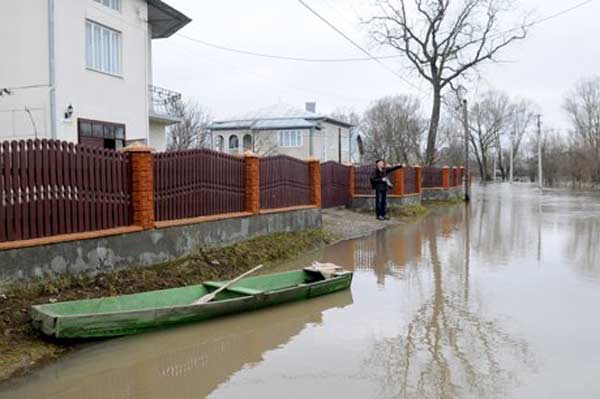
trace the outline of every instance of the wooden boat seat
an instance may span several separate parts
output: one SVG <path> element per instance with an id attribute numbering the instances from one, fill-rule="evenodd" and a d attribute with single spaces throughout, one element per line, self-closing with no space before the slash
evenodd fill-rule
<path id="1" fill-rule="evenodd" d="M 237 293 L 245 295 L 256 295 L 261 293 L 265 291 L 250 288 L 233 286 L 226 289 L 226 291 L 234 292 Z M 219 288 L 225 284 L 227 283 L 215 282 L 210 281 L 202 283 L 206 286 L 214 288 Z"/>

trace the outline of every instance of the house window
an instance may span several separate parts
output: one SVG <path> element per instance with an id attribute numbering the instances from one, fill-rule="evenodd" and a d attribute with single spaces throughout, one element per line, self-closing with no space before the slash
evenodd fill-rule
<path id="1" fill-rule="evenodd" d="M 249 150 L 249 151 L 253 150 L 253 142 L 252 137 L 250 134 L 246 134 L 243 138 L 243 146 L 244 150 Z"/>
<path id="2" fill-rule="evenodd" d="M 121 55 L 122 41 L 121 33 L 88 20 L 86 23 L 86 64 L 87 68 L 97 71 L 119 76 L 122 75 L 122 59 Z"/>
<path id="3" fill-rule="evenodd" d="M 116 11 L 120 11 L 121 9 L 121 0 L 94 0 L 94 1 L 110 8 Z"/>
<path id="4" fill-rule="evenodd" d="M 283 130 L 279 132 L 279 147 L 298 147 L 302 146 L 302 131 L 298 130 Z"/>
<path id="5" fill-rule="evenodd" d="M 125 144 L 125 125 L 121 124 L 83 119 L 78 119 L 78 134 L 80 143 L 102 148 L 115 150 L 123 148 Z"/>
<path id="6" fill-rule="evenodd" d="M 231 135 L 229 138 L 229 151 L 232 152 L 238 152 L 239 146 L 239 140 L 237 135 Z"/>
<path id="7" fill-rule="evenodd" d="M 215 144 L 215 150 L 222 152 L 224 151 L 224 137 L 220 135 L 216 137 Z"/>

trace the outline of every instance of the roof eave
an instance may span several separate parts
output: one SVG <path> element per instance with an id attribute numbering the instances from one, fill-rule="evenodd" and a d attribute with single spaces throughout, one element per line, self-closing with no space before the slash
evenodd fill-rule
<path id="1" fill-rule="evenodd" d="M 148 13 L 148 23 L 152 28 L 152 39 L 167 38 L 169 37 L 192 21 L 190 18 L 161 0 L 146 0 L 149 8 Z M 164 15 L 164 17 L 152 19 L 151 12 L 153 8 Z"/>

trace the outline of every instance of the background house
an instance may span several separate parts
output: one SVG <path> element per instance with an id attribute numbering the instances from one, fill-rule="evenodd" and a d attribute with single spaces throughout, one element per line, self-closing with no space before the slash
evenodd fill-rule
<path id="1" fill-rule="evenodd" d="M 180 98 L 179 94 L 152 86 L 152 40 L 168 37 L 190 22 L 189 18 L 160 0 L 21 0 L 3 2 L 0 17 L 0 48 L 3 60 L 0 64 L 0 140 L 35 138 L 50 138 L 85 143 L 106 148 L 119 148 L 132 141 L 143 141 L 161 151 L 165 146 L 165 126 L 179 122 L 179 118 L 171 113 L 169 105 Z"/>
<path id="2" fill-rule="evenodd" d="M 323 161 L 332 160 L 345 163 L 356 161 L 356 156 L 350 153 L 356 152 L 356 137 L 352 133 L 353 125 L 316 112 L 316 103 L 310 102 L 305 104 L 305 110 L 295 108 L 284 104 L 280 104 L 256 111 L 241 117 L 225 120 L 216 121 L 210 124 L 212 145 L 215 150 L 236 154 L 240 154 L 245 150 L 251 150 L 261 155 L 284 154 L 303 159 L 310 157 L 316 157 Z"/>

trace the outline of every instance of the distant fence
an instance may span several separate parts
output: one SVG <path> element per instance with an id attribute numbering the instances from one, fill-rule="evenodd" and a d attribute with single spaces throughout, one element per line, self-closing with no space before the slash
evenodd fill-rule
<path id="1" fill-rule="evenodd" d="M 305 161 L 284 155 L 278 155 L 260 159 L 260 209 L 272 209 L 304 205 L 309 205 L 311 201 L 310 192 L 310 185 L 309 166 Z"/>
<path id="2" fill-rule="evenodd" d="M 422 188 L 430 188 L 441 187 L 443 186 L 442 177 L 442 168 L 434 167 L 422 167 Z"/>
<path id="3" fill-rule="evenodd" d="M 321 193 L 322 207 L 325 208 L 344 206 L 348 204 L 350 200 L 350 167 L 331 161 L 321 164 Z"/>
<path id="4" fill-rule="evenodd" d="M 198 149 L 154 154 L 154 183 L 155 221 L 162 221 L 245 211 L 244 159 L 235 156 L 204 149 Z"/>
<path id="5" fill-rule="evenodd" d="M 370 178 L 375 170 L 375 165 L 364 165 L 355 167 L 355 194 L 362 195 L 369 195 L 374 194 L 374 190 L 371 185 Z M 393 173 L 392 173 L 387 176 L 392 184 L 395 184 L 395 177 Z"/>
<path id="6" fill-rule="evenodd" d="M 0 148 L 0 242 L 21 240 L 106 229 L 131 225 L 130 177 L 128 155 L 119 152 L 52 140 L 29 140 L 21 141 L 3 142 Z"/>
<path id="7" fill-rule="evenodd" d="M 416 170 L 412 167 L 404 167 L 403 170 L 404 181 L 403 194 L 413 194 L 417 193 L 416 176 Z"/>

